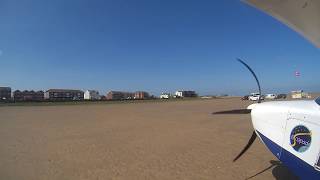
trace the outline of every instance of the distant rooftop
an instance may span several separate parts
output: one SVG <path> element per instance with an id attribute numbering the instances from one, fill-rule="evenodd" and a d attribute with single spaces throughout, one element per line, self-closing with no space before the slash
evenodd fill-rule
<path id="1" fill-rule="evenodd" d="M 67 89 L 50 89 L 45 92 L 83 92 L 81 90 Z"/>
<path id="2" fill-rule="evenodd" d="M 0 87 L 0 90 L 11 90 L 11 88 L 9 87 Z"/>

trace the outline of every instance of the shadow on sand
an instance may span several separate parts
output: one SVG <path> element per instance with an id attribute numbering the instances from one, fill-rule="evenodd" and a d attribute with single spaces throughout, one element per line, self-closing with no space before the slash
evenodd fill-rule
<path id="1" fill-rule="evenodd" d="M 252 179 L 265 172 L 271 169 L 272 169 L 272 173 L 276 180 L 289 180 L 287 179 L 294 180 L 298 180 L 298 177 L 293 174 L 290 170 L 279 161 L 271 160 L 270 163 L 271 165 L 268 167 L 264 169 L 256 174 L 252 176 L 247 178 L 247 180 Z"/>

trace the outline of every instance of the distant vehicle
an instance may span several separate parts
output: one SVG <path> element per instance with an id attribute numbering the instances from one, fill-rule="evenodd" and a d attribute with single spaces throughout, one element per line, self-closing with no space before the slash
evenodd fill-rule
<path id="1" fill-rule="evenodd" d="M 258 93 L 251 93 L 251 94 L 248 99 L 252 101 L 258 101 L 260 98 L 260 100 L 264 100 L 264 97 L 262 96 Z"/>
<path id="2" fill-rule="evenodd" d="M 285 94 L 278 94 L 276 98 L 277 99 L 286 99 L 287 97 L 287 95 Z"/>
<path id="3" fill-rule="evenodd" d="M 249 95 L 246 95 L 242 97 L 241 100 L 249 100 Z"/>
<path id="4" fill-rule="evenodd" d="M 265 97 L 267 99 L 276 99 L 277 96 L 274 94 L 266 94 Z"/>
<path id="5" fill-rule="evenodd" d="M 160 99 L 169 99 L 171 95 L 168 93 L 163 93 L 160 95 Z"/>

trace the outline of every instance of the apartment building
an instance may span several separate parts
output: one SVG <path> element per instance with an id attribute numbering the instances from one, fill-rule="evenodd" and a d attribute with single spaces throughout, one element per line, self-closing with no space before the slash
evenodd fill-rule
<path id="1" fill-rule="evenodd" d="M 35 91 L 31 90 L 31 91 L 26 90 L 24 91 L 17 90 L 13 92 L 13 97 L 14 101 L 18 102 L 19 101 L 43 101 L 44 99 L 44 92 L 42 91 Z"/>
<path id="2" fill-rule="evenodd" d="M 136 93 L 135 91 L 134 98 L 135 99 L 148 99 L 150 96 L 148 92 L 141 91 L 137 91 Z"/>
<path id="3" fill-rule="evenodd" d="M 59 101 L 66 101 L 79 100 L 83 100 L 84 98 L 84 92 L 80 90 L 66 89 L 49 89 L 44 93 L 44 97 L 46 100 Z"/>
<path id="4" fill-rule="evenodd" d="M 130 92 L 115 91 L 112 91 L 108 92 L 106 96 L 107 100 L 120 100 L 133 99 L 135 96 L 135 94 Z"/>
<path id="5" fill-rule="evenodd" d="M 0 87 L 0 101 L 10 101 L 11 99 L 11 88 L 9 87 Z"/>
<path id="6" fill-rule="evenodd" d="M 84 93 L 84 99 L 87 100 L 100 100 L 101 98 L 98 91 L 94 90 L 86 90 Z"/>

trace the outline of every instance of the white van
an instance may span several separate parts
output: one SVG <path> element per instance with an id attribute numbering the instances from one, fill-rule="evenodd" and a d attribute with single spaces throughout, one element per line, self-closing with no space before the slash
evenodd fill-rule
<path id="1" fill-rule="evenodd" d="M 274 94 L 266 94 L 265 97 L 267 99 L 276 99 L 277 96 Z"/>
<path id="2" fill-rule="evenodd" d="M 259 99 L 259 97 L 261 101 L 262 100 L 264 99 L 262 95 L 261 98 L 260 98 L 260 94 L 258 93 L 251 93 L 251 94 L 248 99 L 252 101 L 258 101 Z"/>

